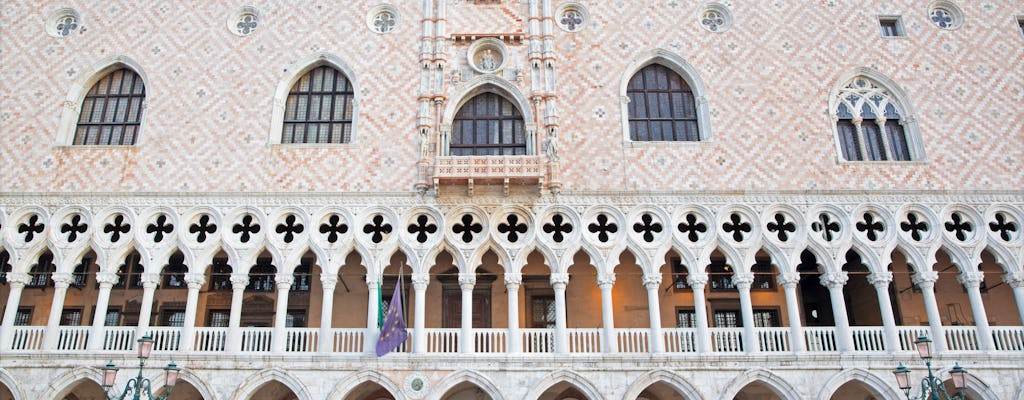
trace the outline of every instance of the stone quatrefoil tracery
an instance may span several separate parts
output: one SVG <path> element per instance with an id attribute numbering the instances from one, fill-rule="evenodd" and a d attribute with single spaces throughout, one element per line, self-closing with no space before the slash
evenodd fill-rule
<path id="1" fill-rule="evenodd" d="M 85 233 L 88 229 L 88 225 L 82 222 L 82 216 L 77 214 L 72 217 L 70 221 L 61 225 L 60 229 L 61 233 L 67 233 L 67 239 L 70 244 L 76 241 L 79 235 Z"/>
<path id="2" fill-rule="evenodd" d="M 654 241 L 656 233 L 662 232 L 663 228 L 661 224 L 654 221 L 652 214 L 643 214 L 640 222 L 634 223 L 633 228 L 634 232 L 643 234 L 643 240 L 649 243 Z"/>
<path id="3" fill-rule="evenodd" d="M 962 242 L 968 240 L 968 233 L 973 231 L 973 225 L 958 212 L 954 212 L 951 216 L 951 220 L 945 223 L 944 226 L 947 232 L 954 233 L 956 239 Z"/>
<path id="4" fill-rule="evenodd" d="M 208 235 L 213 235 L 217 230 L 217 225 L 212 223 L 209 215 L 203 214 L 198 221 L 189 227 L 189 232 L 197 235 L 195 240 L 199 243 L 204 243 L 206 240 Z"/>
<path id="5" fill-rule="evenodd" d="M 908 213 L 906 221 L 900 223 L 901 230 L 910 234 L 912 239 L 916 241 L 920 241 L 924 239 L 924 234 L 928 232 L 929 228 L 928 224 L 924 221 L 915 213 Z"/>
<path id="6" fill-rule="evenodd" d="M 730 215 L 730 220 L 722 224 L 723 231 L 727 233 L 732 233 L 733 240 L 737 242 L 742 242 L 745 237 L 745 233 L 751 232 L 752 228 L 750 222 L 745 222 L 739 214 L 735 213 Z"/>
<path id="7" fill-rule="evenodd" d="M 18 228 L 18 233 L 24 233 L 24 242 L 27 243 L 31 242 L 34 238 L 36 234 L 40 234 L 45 230 L 45 225 L 39 221 L 39 217 L 37 214 L 33 214 L 26 222 L 19 225 Z"/>
<path id="8" fill-rule="evenodd" d="M 811 225 L 812 230 L 821 234 L 823 239 L 827 242 L 832 242 L 840 231 L 841 227 L 837 221 L 836 223 L 828 213 L 821 213 L 818 218 L 818 221 L 813 222 Z"/>
<path id="9" fill-rule="evenodd" d="M 240 234 L 240 241 L 243 243 L 248 243 L 252 236 L 257 234 L 261 231 L 261 227 L 252 215 L 247 214 L 242 219 L 240 223 L 236 223 L 232 228 L 232 232 L 236 234 Z"/>
<path id="10" fill-rule="evenodd" d="M 416 235 L 417 242 L 424 243 L 428 240 L 428 235 L 436 233 L 438 228 L 436 224 L 430 222 L 429 216 L 425 215 L 419 215 L 415 223 L 409 225 L 407 228 L 408 233 Z"/>
<path id="11" fill-rule="evenodd" d="M 677 229 L 682 233 L 687 235 L 688 240 L 694 243 L 699 242 L 701 234 L 707 232 L 708 228 L 704 222 L 700 222 L 695 214 L 690 213 L 685 216 L 685 221 L 678 224 Z"/>
<path id="12" fill-rule="evenodd" d="M 556 243 L 560 243 L 564 240 L 564 236 L 572 232 L 573 231 L 573 227 L 565 217 L 561 214 L 554 214 L 550 223 L 546 223 L 543 227 L 544 232 L 551 234 L 552 238 Z"/>
<path id="13" fill-rule="evenodd" d="M 366 224 L 363 228 L 363 233 L 371 235 L 371 241 L 376 244 L 380 243 L 384 240 L 385 236 L 392 232 L 392 224 L 386 223 L 385 218 L 381 215 L 378 214 L 373 217 L 370 223 Z"/>
<path id="14" fill-rule="evenodd" d="M 989 225 L 990 230 L 994 233 L 998 233 L 1000 237 L 1003 241 L 1009 241 L 1013 238 L 1011 232 L 1017 232 L 1017 226 L 1014 222 L 1009 220 L 1005 214 L 1001 213 L 996 213 L 994 217 L 996 222 L 990 222 Z"/>
<path id="15" fill-rule="evenodd" d="M 283 223 L 277 225 L 276 230 L 277 234 L 284 234 L 283 239 L 285 243 L 290 243 L 294 240 L 294 236 L 300 234 L 304 231 L 304 227 L 301 223 L 297 221 L 297 217 L 294 215 L 288 215 Z"/>
<path id="16" fill-rule="evenodd" d="M 507 240 L 512 243 L 516 243 L 519 239 L 519 235 L 524 234 L 528 231 L 528 227 L 526 224 L 519 221 L 519 216 L 515 214 L 509 214 L 506 218 L 506 222 L 498 223 L 497 230 L 501 233 L 507 235 Z"/>
<path id="17" fill-rule="evenodd" d="M 784 242 L 788 241 L 790 233 L 796 232 L 796 227 L 794 223 L 787 221 L 786 215 L 782 213 L 776 213 L 774 216 L 774 222 L 769 222 L 766 226 L 769 231 L 775 233 L 777 236 L 779 241 Z"/>
<path id="18" fill-rule="evenodd" d="M 869 213 L 865 213 L 861 222 L 857 222 L 855 226 L 857 230 L 864 233 L 869 240 L 873 241 L 877 241 L 879 237 L 878 235 L 880 232 L 884 232 L 884 226 L 881 221 L 877 220 L 873 214 Z"/>
<path id="19" fill-rule="evenodd" d="M 472 214 L 466 214 L 461 217 L 461 222 L 453 225 L 452 232 L 456 234 L 461 234 L 461 238 L 464 243 L 472 243 L 474 234 L 483 232 L 483 226 L 479 223 L 474 221 L 474 218 Z"/>
<path id="20" fill-rule="evenodd" d="M 153 234 L 153 240 L 155 243 L 159 243 L 163 241 L 165 235 L 168 235 L 172 233 L 174 228 L 173 224 L 169 223 L 167 215 L 160 214 L 153 223 L 148 224 L 145 232 Z"/>
<path id="21" fill-rule="evenodd" d="M 334 214 L 328 218 L 327 222 L 321 224 L 319 228 L 319 233 L 327 235 L 327 241 L 332 244 L 336 243 L 343 234 L 347 233 L 349 229 L 348 225 L 343 223 L 341 216 Z"/>
<path id="22" fill-rule="evenodd" d="M 125 216 L 118 214 L 111 223 L 106 224 L 103 229 L 103 232 L 110 234 L 110 243 L 116 243 L 120 241 L 122 235 L 127 235 L 131 228 L 130 224 L 125 223 Z"/>
<path id="23" fill-rule="evenodd" d="M 614 222 L 610 222 L 609 217 L 605 214 L 599 214 L 596 218 L 596 222 L 588 225 L 588 230 L 592 233 L 596 233 L 599 241 L 606 244 L 610 239 L 610 234 L 614 234 L 618 231 L 618 227 Z"/>

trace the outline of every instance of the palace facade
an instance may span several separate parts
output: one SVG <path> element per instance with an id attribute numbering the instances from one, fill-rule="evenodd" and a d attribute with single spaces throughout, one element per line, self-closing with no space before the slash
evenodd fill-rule
<path id="1" fill-rule="evenodd" d="M 123 369 L 115 392 L 131 379 L 136 340 L 148 334 L 156 346 L 143 374 L 163 391 L 162 366 L 172 361 L 184 369 L 171 399 L 242 400 L 497 400 L 904 399 L 891 372 L 900 363 L 925 376 L 913 342 L 922 335 L 934 340 L 934 365 L 943 381 L 955 363 L 970 371 L 966 398 L 1024 400 L 1024 18 L 1023 2 L 786 0 L 749 2 L 500 0 L 286 1 L 70 2 L 13 0 L 0 6 L 0 177 L 0 400 L 104 398 L 100 369 L 109 359 Z M 410 337 L 392 353 L 377 357 L 381 303 L 392 302 L 399 292 Z"/>

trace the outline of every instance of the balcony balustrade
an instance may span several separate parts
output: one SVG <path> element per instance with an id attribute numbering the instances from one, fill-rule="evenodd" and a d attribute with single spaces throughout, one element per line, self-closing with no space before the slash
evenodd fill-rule
<path id="1" fill-rule="evenodd" d="M 154 339 L 153 353 L 174 353 L 178 352 L 223 354 L 231 351 L 226 347 L 230 328 L 196 327 L 191 351 L 183 347 L 182 329 L 177 327 L 150 327 L 147 331 Z M 71 353 L 88 351 L 90 327 L 60 326 L 55 349 L 43 349 L 44 326 L 19 326 L 14 328 L 11 354 L 45 351 Z M 566 330 L 568 354 L 599 354 L 604 352 L 605 332 L 600 328 L 571 328 Z M 473 352 L 480 354 L 507 354 L 512 353 L 508 329 L 502 328 L 473 329 Z M 790 327 L 754 328 L 758 352 L 777 354 L 794 352 Z M 329 332 L 331 350 L 328 354 L 365 354 L 365 328 L 331 328 Z M 425 349 L 427 354 L 456 354 L 460 352 L 460 328 L 426 328 L 425 333 Z M 682 355 L 699 353 L 697 329 L 692 328 L 667 328 L 662 330 L 666 354 Z M 522 354 L 555 354 L 557 335 L 555 329 L 519 329 Z M 616 328 L 614 334 L 618 353 L 643 354 L 651 352 L 650 330 L 642 328 Z M 284 353 L 318 353 L 320 328 L 285 328 Z M 745 354 L 743 328 L 709 328 L 712 353 Z M 240 327 L 240 353 L 245 354 L 271 353 L 273 346 L 273 328 Z M 978 352 L 980 348 L 974 326 L 945 326 L 946 352 L 959 353 Z M 807 353 L 837 353 L 835 327 L 803 327 L 803 339 Z M 855 353 L 886 353 L 883 327 L 852 327 Z M 125 353 L 134 351 L 136 327 L 105 327 L 102 352 Z M 1024 352 L 1024 327 L 992 327 L 996 352 Z M 902 327 L 897 327 L 900 353 L 914 352 L 913 339 L 929 332 L 927 327 Z M 409 337 L 395 352 L 412 354 L 415 332 L 410 328 Z"/>

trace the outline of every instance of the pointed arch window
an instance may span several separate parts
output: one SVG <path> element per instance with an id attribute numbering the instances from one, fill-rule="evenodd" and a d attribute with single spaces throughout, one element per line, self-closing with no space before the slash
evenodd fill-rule
<path id="1" fill-rule="evenodd" d="M 354 97 L 353 87 L 347 76 L 337 69 L 324 65 L 312 69 L 296 81 L 288 94 L 284 117 L 281 143 L 350 143 L 352 134 Z"/>
<path id="2" fill-rule="evenodd" d="M 856 77 L 841 88 L 835 101 L 834 115 L 836 120 L 836 130 L 839 147 L 843 161 L 911 161 L 915 159 L 915 151 L 919 144 L 914 142 L 908 127 L 906 113 L 895 96 L 880 83 L 865 77 Z"/>
<path id="3" fill-rule="evenodd" d="M 699 127 L 695 96 L 689 84 L 676 72 L 661 64 L 652 64 L 643 68 L 631 77 L 627 86 L 629 131 L 631 141 L 699 141 L 702 137 Z"/>
<path id="4" fill-rule="evenodd" d="M 141 77 L 129 68 L 122 68 L 109 73 L 93 85 L 83 99 L 73 141 L 73 145 L 135 145 L 142 116 L 145 97 L 145 85 Z"/>
<path id="5" fill-rule="evenodd" d="M 504 97 L 495 93 L 487 92 L 475 96 L 462 105 L 454 118 L 449 148 L 451 156 L 485 156 L 508 155 L 527 155 L 527 141 L 525 132 L 523 115 L 515 105 Z"/>

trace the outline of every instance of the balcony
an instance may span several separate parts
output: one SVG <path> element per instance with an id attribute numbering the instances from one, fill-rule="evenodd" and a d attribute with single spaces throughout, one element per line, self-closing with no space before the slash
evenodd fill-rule
<path id="1" fill-rule="evenodd" d="M 474 184 L 478 183 L 503 185 L 506 196 L 510 184 L 533 185 L 543 185 L 547 171 L 547 158 L 543 156 L 448 156 L 435 158 L 433 177 L 434 189 L 438 190 L 441 184 L 466 184 L 471 196 Z"/>
<path id="2" fill-rule="evenodd" d="M 472 353 L 499 355 L 543 356 L 557 353 L 557 331 L 553 329 L 516 329 L 517 341 L 510 340 L 510 330 L 502 328 L 472 329 Z M 359 355 L 365 353 L 366 328 L 334 328 L 327 330 L 316 328 L 285 328 L 284 354 L 300 354 Z M 787 327 L 754 328 L 757 349 L 751 352 L 744 349 L 743 328 L 709 328 L 711 353 L 734 354 L 756 353 L 767 354 L 792 354 L 796 348 L 791 328 Z M 187 352 L 193 354 L 220 354 L 231 353 L 227 348 L 229 328 L 195 328 L 193 344 L 182 349 L 183 328 L 155 327 L 148 330 L 155 342 L 153 353 Z M 571 328 L 566 331 L 568 357 L 600 354 L 604 353 L 602 344 L 606 342 L 605 331 L 599 328 Z M 449 328 L 427 328 L 423 336 L 424 345 L 421 356 L 459 354 L 462 330 Z M 697 330 L 692 328 L 670 328 L 661 330 L 665 355 L 684 357 L 700 355 Z M 804 327 L 801 339 L 806 354 L 833 354 L 837 352 L 836 327 Z M 638 328 L 613 329 L 617 352 L 624 354 L 651 354 L 650 330 Z M 980 352 L 975 329 L 970 326 L 946 326 L 944 330 L 947 353 L 967 353 Z M 272 351 L 273 328 L 241 328 L 239 354 L 264 354 Z M 86 353 L 90 334 L 89 327 L 60 326 L 55 353 Z M 853 327 L 854 353 L 875 354 L 886 352 L 883 327 Z M 42 351 L 45 326 L 19 326 L 14 329 L 11 354 Z M 991 327 L 996 353 L 1018 354 L 1024 350 L 1024 327 Z M 107 327 L 101 346 L 101 351 L 131 353 L 135 344 L 135 327 Z M 928 331 L 928 327 L 902 327 L 898 328 L 899 352 L 914 353 L 914 339 Z M 409 339 L 395 352 L 414 353 L 415 330 L 409 329 Z M 323 332 L 328 334 L 327 340 L 320 340 Z"/>

